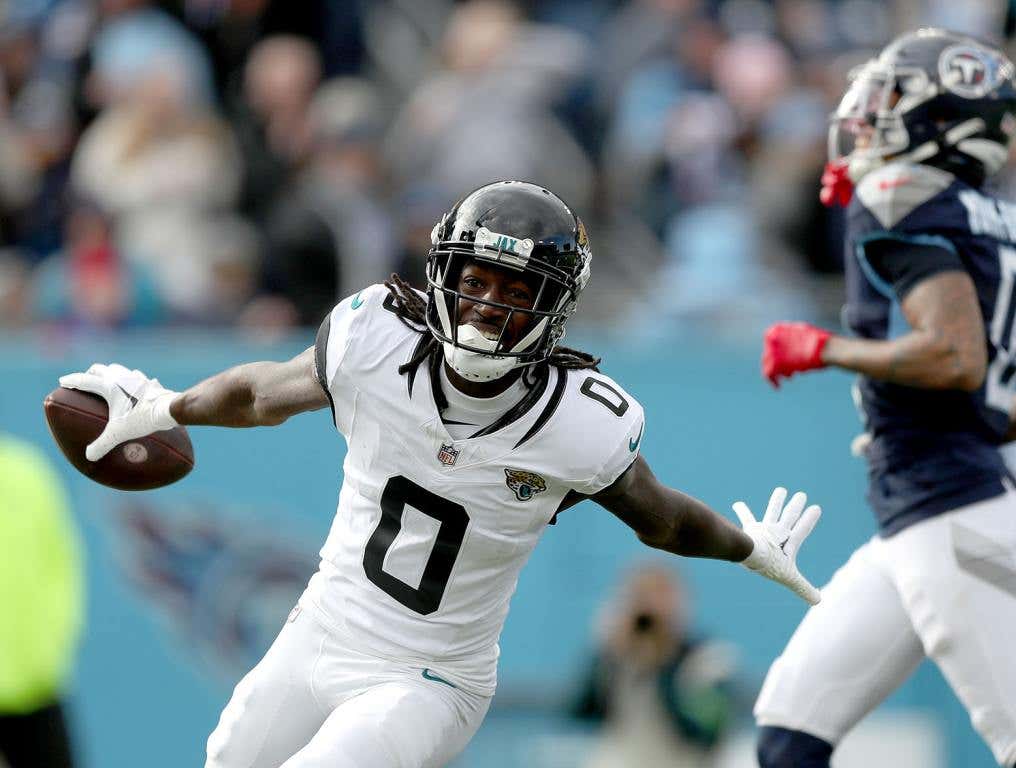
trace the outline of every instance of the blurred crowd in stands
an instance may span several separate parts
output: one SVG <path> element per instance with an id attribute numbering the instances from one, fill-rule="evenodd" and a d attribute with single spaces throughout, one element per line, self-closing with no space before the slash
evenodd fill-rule
<path id="1" fill-rule="evenodd" d="M 936 23 L 1000 40 L 1006 4 L 984 0 L 359 0 L 0 0 L 0 328 L 46 325 L 91 329 L 185 325 L 283 328 L 316 324 L 337 299 L 397 270 L 420 286 L 431 227 L 458 196 L 495 177 L 529 179 L 557 191 L 586 219 L 594 249 L 594 275 L 579 314 L 583 320 L 648 325 L 690 321 L 716 327 L 763 317 L 831 318 L 839 300 L 841 218 L 818 205 L 817 183 L 825 157 L 827 117 L 845 86 L 846 72 L 903 29 Z"/>

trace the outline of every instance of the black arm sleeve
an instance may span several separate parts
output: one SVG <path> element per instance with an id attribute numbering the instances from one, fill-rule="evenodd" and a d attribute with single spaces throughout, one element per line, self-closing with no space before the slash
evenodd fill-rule
<path id="1" fill-rule="evenodd" d="M 871 241 L 864 245 L 864 254 L 870 266 L 884 282 L 890 284 L 897 296 L 902 300 L 910 290 L 923 280 L 941 272 L 957 270 L 964 271 L 963 262 L 955 252 L 942 245 L 897 239 L 884 238 Z"/>

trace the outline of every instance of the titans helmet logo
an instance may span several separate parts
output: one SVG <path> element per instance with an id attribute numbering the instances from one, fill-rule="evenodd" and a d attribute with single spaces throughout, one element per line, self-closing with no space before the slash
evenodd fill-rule
<path id="1" fill-rule="evenodd" d="M 998 66 L 991 54 L 978 46 L 970 45 L 955 45 L 943 51 L 939 60 L 939 74 L 942 84 L 950 91 L 964 98 L 981 98 L 996 87 L 999 81 Z"/>

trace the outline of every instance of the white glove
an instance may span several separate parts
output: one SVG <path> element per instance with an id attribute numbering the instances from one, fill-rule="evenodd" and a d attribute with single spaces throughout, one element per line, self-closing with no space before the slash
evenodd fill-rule
<path id="1" fill-rule="evenodd" d="M 787 492 L 786 488 L 778 487 L 773 491 L 763 519 L 760 523 L 742 500 L 733 504 L 733 509 L 740 521 L 744 531 L 755 542 L 751 554 L 741 563 L 747 568 L 787 586 L 810 604 L 816 604 L 821 600 L 820 593 L 799 571 L 796 565 L 796 556 L 800 546 L 813 529 L 821 514 L 821 509 L 817 504 L 805 508 L 807 497 L 803 492 L 796 493 L 784 508 Z"/>
<path id="2" fill-rule="evenodd" d="M 105 399 L 109 407 L 109 418 L 106 428 L 96 440 L 87 446 L 85 454 L 89 461 L 97 461 L 116 446 L 126 441 L 176 427 L 178 422 L 169 413 L 170 404 L 179 393 L 166 389 L 155 379 L 150 379 L 138 370 L 130 370 L 119 364 L 102 365 L 94 364 L 85 373 L 73 373 L 60 377 L 59 382 L 62 387 L 81 390 L 99 395 Z"/>

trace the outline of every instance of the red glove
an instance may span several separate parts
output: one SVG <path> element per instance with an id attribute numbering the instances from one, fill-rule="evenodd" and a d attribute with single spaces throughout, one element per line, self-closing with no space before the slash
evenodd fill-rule
<path id="1" fill-rule="evenodd" d="M 762 374 L 778 389 L 781 376 L 788 378 L 795 373 L 821 368 L 825 366 L 822 360 L 822 351 L 832 333 L 803 322 L 784 322 L 770 326 L 764 336 L 762 360 Z"/>
<path id="2" fill-rule="evenodd" d="M 839 206 L 846 207 L 851 199 L 853 191 L 853 184 L 848 175 L 848 163 L 844 160 L 827 162 L 821 180 L 822 187 L 820 193 L 820 200 L 827 207 Z"/>

